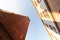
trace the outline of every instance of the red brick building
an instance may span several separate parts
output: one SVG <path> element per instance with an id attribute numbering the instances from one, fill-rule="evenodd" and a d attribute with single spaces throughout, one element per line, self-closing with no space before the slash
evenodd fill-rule
<path id="1" fill-rule="evenodd" d="M 30 21 L 28 17 L 20 15 L 14 14 L 14 13 L 2 10 L 0 10 L 0 40 L 25 40 L 26 35 L 28 27 Z"/>

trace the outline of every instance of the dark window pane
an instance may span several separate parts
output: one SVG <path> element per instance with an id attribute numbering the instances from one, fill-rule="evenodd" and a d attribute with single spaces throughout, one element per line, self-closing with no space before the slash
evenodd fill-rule
<path id="1" fill-rule="evenodd" d="M 37 1 L 39 4 L 41 0 L 37 0 Z"/>

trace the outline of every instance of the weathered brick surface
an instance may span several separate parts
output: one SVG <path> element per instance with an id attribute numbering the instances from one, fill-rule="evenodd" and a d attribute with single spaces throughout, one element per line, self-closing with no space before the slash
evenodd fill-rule
<path id="1" fill-rule="evenodd" d="M 6 32 L 3 27 L 4 26 L 0 24 L 0 40 L 11 40 Z"/>
<path id="2" fill-rule="evenodd" d="M 29 23 L 29 18 L 25 16 L 13 14 L 8 12 L 0 11 L 0 22 L 3 26 L 4 28 L 8 33 L 12 39 L 13 40 L 25 40 L 25 35 L 26 37 L 27 30 Z M 6 36 L 5 34 L 4 36 Z M 2 32 L 3 34 L 3 31 Z M 7 33 L 6 32 L 6 34 L 7 34 Z"/>

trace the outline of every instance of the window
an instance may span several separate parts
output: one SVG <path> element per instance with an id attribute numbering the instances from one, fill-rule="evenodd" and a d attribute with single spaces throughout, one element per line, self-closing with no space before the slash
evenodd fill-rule
<path id="1" fill-rule="evenodd" d="M 50 25 L 49 24 L 50 29 L 57 33 L 56 28 Z"/>
<path id="2" fill-rule="evenodd" d="M 45 18 L 50 18 L 48 14 L 47 10 L 46 10 L 42 12 Z"/>
<path id="3" fill-rule="evenodd" d="M 37 0 L 38 3 L 42 2 L 40 1 L 42 0 Z"/>

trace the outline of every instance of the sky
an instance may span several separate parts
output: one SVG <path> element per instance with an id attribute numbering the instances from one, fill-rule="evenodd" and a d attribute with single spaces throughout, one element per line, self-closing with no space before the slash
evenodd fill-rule
<path id="1" fill-rule="evenodd" d="M 42 23 L 41 20 L 38 15 L 31 1 L 32 0 L 0 0 L 0 9 L 6 10 L 12 12 L 13 12 L 20 15 L 24 15 L 29 17 L 30 21 L 27 32 L 25 40 L 50 40 L 49 36 Z"/>

